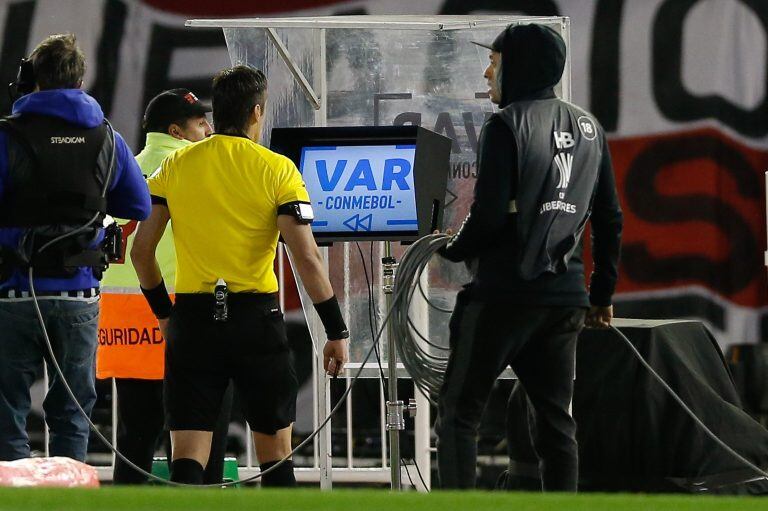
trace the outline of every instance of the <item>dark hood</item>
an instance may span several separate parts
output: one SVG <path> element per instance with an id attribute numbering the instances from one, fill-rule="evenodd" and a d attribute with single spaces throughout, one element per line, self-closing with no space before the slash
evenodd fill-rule
<path id="1" fill-rule="evenodd" d="M 502 60 L 501 100 L 499 108 L 507 106 L 510 102 L 545 97 L 552 97 L 552 88 L 559 82 L 563 72 L 566 56 L 566 46 L 561 36 L 551 29 L 541 25 L 528 24 L 509 26 L 494 42 L 494 46 L 501 46 Z"/>

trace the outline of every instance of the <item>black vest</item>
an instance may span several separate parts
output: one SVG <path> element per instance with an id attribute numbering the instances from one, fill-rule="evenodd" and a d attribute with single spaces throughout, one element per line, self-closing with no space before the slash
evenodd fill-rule
<path id="1" fill-rule="evenodd" d="M 510 128 L 516 139 L 518 163 L 517 192 L 516 202 L 511 207 L 511 212 L 516 212 L 516 240 L 520 277 L 526 280 L 532 280 L 546 272 L 558 274 L 566 271 L 568 262 L 578 246 L 591 210 L 596 188 L 604 141 L 601 128 L 588 112 L 559 99 L 512 102 L 499 113 Z"/>
<path id="2" fill-rule="evenodd" d="M 106 122 L 94 128 L 79 127 L 56 117 L 27 114 L 0 119 L 0 128 L 7 132 L 8 176 L 4 199 L 0 205 L 0 227 L 28 228 L 19 246 L 15 250 L 15 267 L 23 267 L 32 262 L 37 276 L 64 277 L 70 275 L 79 266 L 102 267 L 104 258 L 101 250 L 90 249 L 99 234 L 106 211 L 105 191 L 115 174 L 114 139 L 111 128 Z M 76 230 L 78 234 L 51 245 L 38 255 L 38 250 L 51 240 Z"/>

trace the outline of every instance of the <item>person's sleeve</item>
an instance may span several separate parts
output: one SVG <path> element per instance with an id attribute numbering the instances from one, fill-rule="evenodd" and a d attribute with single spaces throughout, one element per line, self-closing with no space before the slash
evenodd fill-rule
<path id="1" fill-rule="evenodd" d="M 285 159 L 284 164 L 285 166 L 280 174 L 280 178 L 278 184 L 276 194 L 276 207 L 294 202 L 300 202 L 309 203 L 310 199 L 304 182 L 301 175 L 295 165 L 290 160 Z"/>
<path id="2" fill-rule="evenodd" d="M 621 238 L 623 223 L 623 216 L 619 202 L 609 148 L 603 134 L 603 154 L 600 167 L 596 193 L 591 218 L 592 254 L 594 266 L 590 281 L 590 304 L 597 306 L 607 306 L 611 305 L 618 277 L 618 268 L 621 245 Z"/>
<path id="3" fill-rule="evenodd" d="M 508 217 L 512 190 L 512 182 L 517 163 L 517 150 L 514 137 L 507 125 L 498 115 L 493 115 L 483 128 L 478 145 L 478 174 L 474 192 L 474 197 L 468 214 L 458 231 L 439 254 L 456 263 L 477 257 L 491 245 L 502 230 Z"/>
<path id="4" fill-rule="evenodd" d="M 143 175 L 132 153 L 119 133 L 115 133 L 115 139 L 116 175 L 107 196 L 107 213 L 118 218 L 137 220 L 144 220 L 150 215 L 151 207 L 149 192 Z"/>
<path id="5" fill-rule="evenodd" d="M 172 161 L 172 157 L 166 157 L 155 171 L 151 173 L 147 179 L 147 183 L 151 199 L 152 204 L 158 204 L 167 206 L 167 195 L 168 177 L 171 171 Z"/>

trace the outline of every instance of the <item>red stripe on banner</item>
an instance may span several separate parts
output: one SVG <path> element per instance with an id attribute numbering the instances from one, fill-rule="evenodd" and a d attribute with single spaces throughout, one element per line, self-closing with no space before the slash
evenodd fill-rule
<path id="1" fill-rule="evenodd" d="M 254 2 L 250 0 L 229 0 L 225 2 L 215 2 L 199 0 L 143 0 L 144 3 L 161 10 L 178 14 L 193 16 L 224 17 L 271 14 L 323 7 L 344 2 L 340 0 L 282 0 L 278 2 Z"/>
<path id="2" fill-rule="evenodd" d="M 622 258 L 618 292 L 655 290 L 695 285 L 704 286 L 740 306 L 758 307 L 768 304 L 768 286 L 763 257 L 766 246 L 765 192 L 764 173 L 768 168 L 768 151 L 748 148 L 715 129 L 707 128 L 675 134 L 613 140 L 610 144 L 625 221 Z"/>

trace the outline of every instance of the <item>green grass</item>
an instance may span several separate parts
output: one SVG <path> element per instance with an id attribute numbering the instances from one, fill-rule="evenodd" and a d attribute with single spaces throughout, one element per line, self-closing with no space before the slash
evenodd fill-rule
<path id="1" fill-rule="evenodd" d="M 399 509 L 406 511 L 432 510 L 437 511 L 459 510 L 464 511 L 570 511 L 651 511 L 768 510 L 768 499 L 753 497 L 682 496 L 670 495 L 584 494 L 579 495 L 490 492 L 436 492 L 428 495 L 411 492 L 395 494 L 385 490 L 335 490 L 331 492 L 322 492 L 315 490 L 260 490 L 256 489 L 198 490 L 163 488 L 119 488 L 106 487 L 96 490 L 27 488 L 23 489 L 0 488 L 0 510 L 83 511 L 93 510 L 158 511 L 182 511 L 213 510 L 234 511 L 247 509 L 274 511 L 288 510 L 293 511 L 393 511 Z"/>

